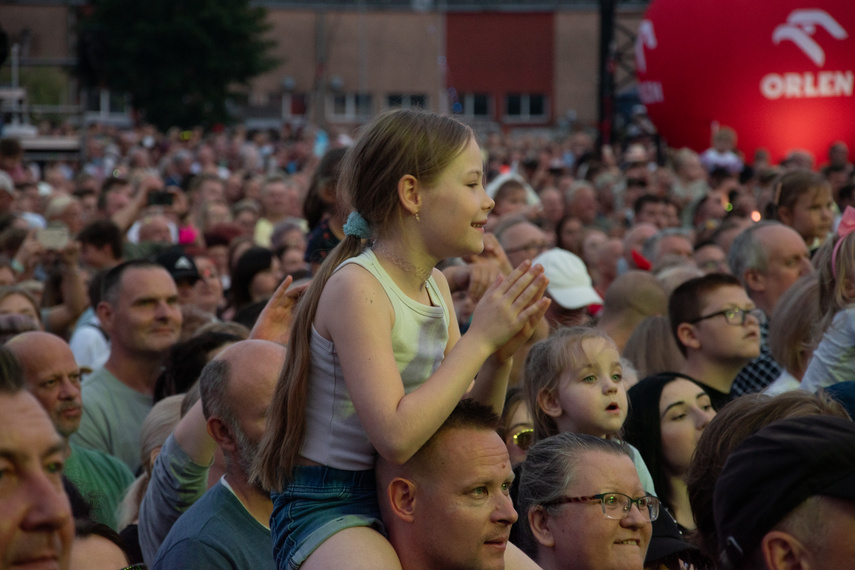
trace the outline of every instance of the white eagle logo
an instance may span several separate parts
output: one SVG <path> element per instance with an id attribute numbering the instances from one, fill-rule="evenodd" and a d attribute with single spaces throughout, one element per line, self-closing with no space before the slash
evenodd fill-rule
<path id="1" fill-rule="evenodd" d="M 773 32 L 772 39 L 776 45 L 785 40 L 791 41 L 800 49 L 819 67 L 823 67 L 825 60 L 825 53 L 818 43 L 812 37 L 818 27 L 825 29 L 827 33 L 837 40 L 847 39 L 848 35 L 845 29 L 832 17 L 825 11 L 817 9 L 794 10 L 787 18 L 787 23 L 777 26 Z"/>
<path id="2" fill-rule="evenodd" d="M 640 24 L 636 39 L 635 47 L 635 53 L 637 69 L 642 73 L 646 72 L 646 61 L 644 48 L 652 49 L 656 48 L 658 44 L 654 30 L 653 23 L 649 20 L 642 20 Z"/>

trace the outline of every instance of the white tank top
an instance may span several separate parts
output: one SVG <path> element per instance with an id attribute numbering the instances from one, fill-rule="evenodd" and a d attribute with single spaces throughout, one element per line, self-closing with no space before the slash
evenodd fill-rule
<path id="1" fill-rule="evenodd" d="M 338 469 L 354 471 L 374 469 L 376 452 L 358 418 L 344 381 L 334 343 L 322 337 L 312 326 L 310 343 L 311 361 L 307 408 L 307 430 L 300 454 L 311 461 Z M 393 350 L 406 394 L 416 389 L 432 374 L 442 361 L 448 340 L 449 310 L 432 276 L 426 281 L 427 290 L 433 306 L 424 305 L 413 300 L 402 292 L 378 262 L 372 250 L 366 249 L 363 253 L 342 263 L 337 270 L 347 263 L 356 263 L 370 272 L 382 285 L 393 307 L 395 318 L 391 333 Z"/>

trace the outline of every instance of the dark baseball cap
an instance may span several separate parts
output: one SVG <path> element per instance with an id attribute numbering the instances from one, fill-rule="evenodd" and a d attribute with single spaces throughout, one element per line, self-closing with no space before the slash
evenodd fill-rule
<path id="1" fill-rule="evenodd" d="M 714 497 L 714 513 L 720 557 L 720 568 L 737 568 L 746 556 L 750 556 L 765 534 L 801 503 L 810 497 L 819 495 L 855 501 L 855 422 L 844 418 L 828 416 L 809 416 L 783 420 L 769 425 L 743 441 L 729 456 L 715 486 Z"/>
<path id="2" fill-rule="evenodd" d="M 194 283 L 200 279 L 200 275 L 194 261 L 191 256 L 187 255 L 181 247 L 174 247 L 166 250 L 155 256 L 154 261 L 166 268 L 176 283 L 182 280 L 189 280 Z"/>

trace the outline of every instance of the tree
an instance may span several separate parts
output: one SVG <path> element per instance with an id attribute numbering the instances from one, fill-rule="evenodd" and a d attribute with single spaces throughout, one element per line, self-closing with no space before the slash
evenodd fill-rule
<path id="1" fill-rule="evenodd" d="M 250 6 L 249 0 L 95 0 L 80 17 L 79 75 L 83 83 L 130 94 L 133 106 L 145 120 L 164 130 L 172 126 L 209 125 L 230 120 L 226 102 L 254 77 L 274 67 L 278 62 L 267 53 L 274 43 L 262 37 L 270 29 L 264 8 Z"/>

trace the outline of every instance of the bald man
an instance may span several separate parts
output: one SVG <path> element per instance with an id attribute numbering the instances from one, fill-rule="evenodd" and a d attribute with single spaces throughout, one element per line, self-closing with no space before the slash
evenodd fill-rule
<path id="1" fill-rule="evenodd" d="M 646 318 L 667 314 L 668 296 L 665 290 L 659 282 L 651 273 L 637 270 L 630 270 L 616 279 L 605 293 L 603 307 L 597 327 L 605 332 L 615 341 L 619 350 L 623 351 L 627 341 L 637 326 Z"/>
<path id="2" fill-rule="evenodd" d="M 22 365 L 27 389 L 47 412 L 59 434 L 67 441 L 78 429 L 82 414 L 80 372 L 69 345 L 58 336 L 43 332 L 27 332 L 18 335 L 9 341 L 6 345 Z M 68 454 L 65 464 L 65 474 L 92 506 L 94 519 L 117 530 L 116 510 L 127 488 L 134 481 L 134 476 L 123 462 L 100 451 L 88 449 L 69 443 Z"/>
<path id="3" fill-rule="evenodd" d="M 218 354 L 203 370 L 199 379 L 201 398 L 187 413 L 166 441 L 155 463 L 149 488 L 140 507 L 140 543 L 145 561 L 153 568 L 177 568 L 194 567 L 203 562 L 210 568 L 275 568 L 272 541 L 268 525 L 273 506 L 268 493 L 249 482 L 249 471 L 266 425 L 266 410 L 271 400 L 285 357 L 285 347 L 267 340 L 246 340 L 231 345 Z M 218 446 L 226 458 L 226 474 L 206 493 L 209 465 Z"/>

